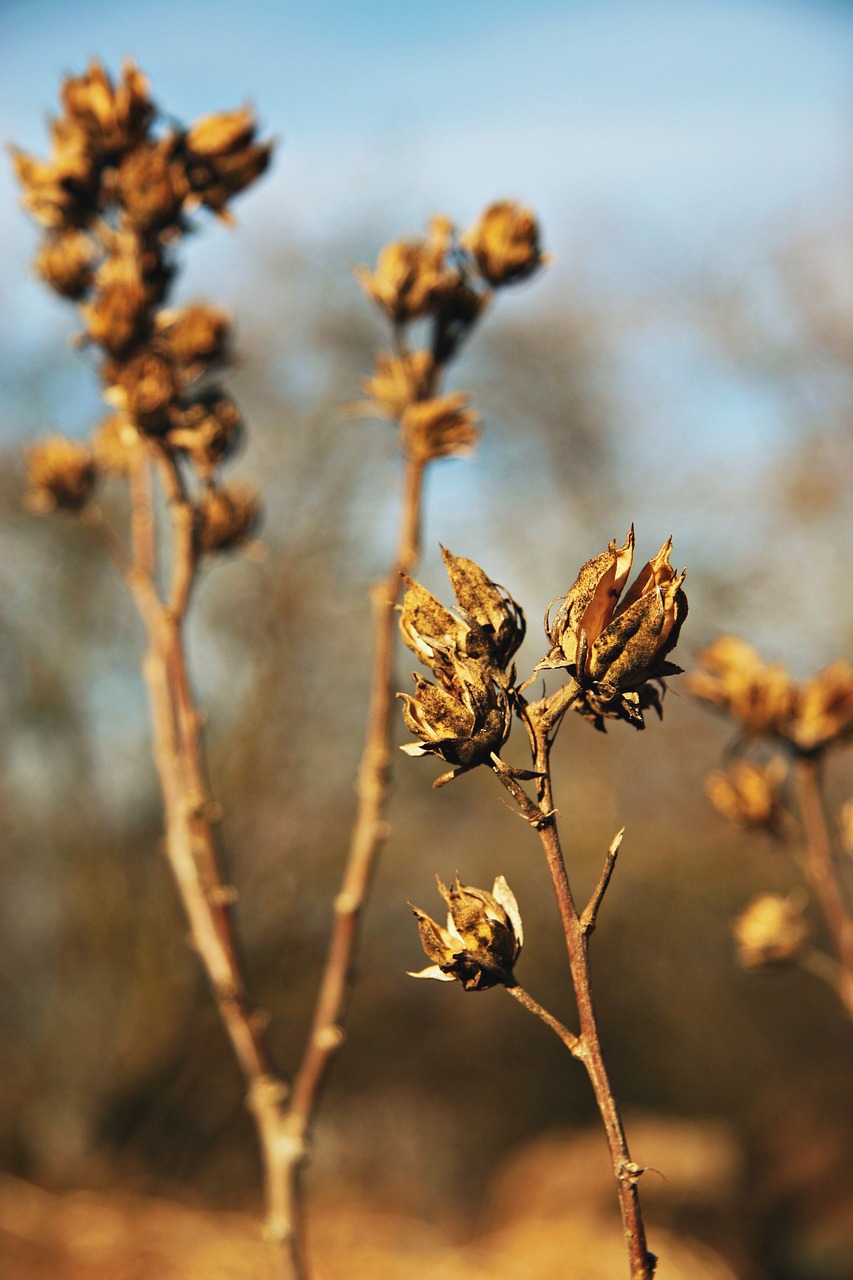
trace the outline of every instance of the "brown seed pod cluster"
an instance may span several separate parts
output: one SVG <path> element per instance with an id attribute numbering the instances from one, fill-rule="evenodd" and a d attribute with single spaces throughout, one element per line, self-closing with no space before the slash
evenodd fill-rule
<path id="1" fill-rule="evenodd" d="M 439 394 L 440 377 L 487 308 L 496 289 L 527 278 L 548 261 L 541 249 L 538 225 L 532 211 L 506 199 L 489 206 L 473 228 L 460 236 L 447 216 L 432 217 L 426 237 L 392 242 L 381 250 L 374 271 L 361 266 L 356 273 L 363 290 L 383 313 L 394 334 L 394 350 L 378 353 L 375 373 L 361 382 L 365 398 L 354 411 L 399 422 L 403 451 L 418 462 L 471 453 L 478 439 L 478 420 L 466 392 Z M 417 327 L 423 345 L 413 346 L 410 333 Z"/>
<path id="2" fill-rule="evenodd" d="M 105 401 L 117 412 L 98 429 L 91 448 L 73 458 L 71 442 L 66 442 L 64 462 L 56 439 L 30 452 L 30 505 L 79 508 L 89 499 L 98 473 L 126 474 L 128 453 L 142 442 L 167 454 L 175 466 L 179 460 L 196 492 L 200 549 L 234 545 L 222 532 L 221 510 L 241 510 L 243 518 L 230 520 L 234 530 L 251 528 L 256 520 L 245 517 L 246 496 L 212 499 L 205 491 L 218 485 L 218 468 L 232 454 L 241 434 L 241 415 L 229 396 L 211 381 L 229 362 L 231 319 L 222 309 L 201 302 L 174 309 L 166 306 L 177 269 L 177 249 L 192 227 L 191 216 L 204 208 L 229 221 L 231 201 L 260 176 L 270 161 L 272 144 L 256 140 L 257 123 L 250 107 L 205 116 L 187 127 L 165 122 L 151 96 L 147 77 L 129 60 L 116 80 L 95 60 L 81 76 L 68 76 L 60 88 L 61 114 L 50 124 L 51 146 L 46 161 L 14 149 L 13 159 L 24 206 L 45 231 L 34 262 L 37 274 L 54 291 L 77 304 L 82 324 L 81 342 L 97 351 Z M 209 508 L 221 509 L 215 537 L 200 534 Z"/>

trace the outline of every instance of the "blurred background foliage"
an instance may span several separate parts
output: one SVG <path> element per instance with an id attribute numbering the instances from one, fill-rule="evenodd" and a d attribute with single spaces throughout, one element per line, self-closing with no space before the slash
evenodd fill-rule
<path id="1" fill-rule="evenodd" d="M 438 542 L 477 560 L 525 606 L 530 626 L 519 667 L 526 675 L 546 648 L 538 620 L 587 558 L 635 523 L 641 560 L 673 532 L 676 564 L 687 563 L 690 612 L 677 657 L 684 664 L 719 631 L 735 629 L 800 676 L 853 649 L 849 561 L 853 459 L 853 227 L 847 207 L 726 254 L 670 259 L 653 277 L 630 273 L 638 242 L 610 226 L 609 271 L 624 263 L 623 288 L 606 282 L 588 236 L 546 223 L 544 240 L 559 253 L 551 273 L 502 297 L 454 370 L 454 386 L 472 390 L 486 427 L 475 459 L 435 463 L 428 480 L 423 582 L 446 598 Z M 101 412 L 85 356 L 63 348 L 73 320 L 51 304 L 26 344 L 0 354 L 4 393 L 0 645 L 0 992 L 0 1157 L 7 1172 L 50 1188 L 117 1186 L 240 1209 L 256 1205 L 259 1171 L 238 1077 L 192 952 L 160 848 L 162 822 L 139 665 L 142 637 L 129 600 L 96 536 L 72 519 L 25 514 L 20 446 L 57 427 L 82 435 Z M 249 443 L 235 470 L 264 489 L 266 557 L 212 563 L 192 612 L 191 654 L 200 701 L 208 713 L 208 748 L 249 970 L 286 1071 L 296 1064 L 310 1015 L 349 830 L 365 714 L 370 582 L 385 570 L 393 540 L 399 458 L 392 429 L 346 415 L 385 335 L 351 277 L 354 262 L 372 263 L 383 239 L 419 229 L 390 206 L 314 235 L 250 220 L 237 270 L 204 251 L 183 292 L 234 308 L 241 363 L 230 385 L 249 422 Z M 637 1160 L 679 1170 L 669 1194 L 648 1177 L 651 1236 L 665 1227 L 706 1240 L 746 1279 L 841 1280 L 853 1273 L 853 1031 L 828 992 L 800 973 L 744 975 L 734 965 L 730 920 L 755 891 L 793 886 L 798 876 L 778 844 L 729 829 L 704 800 L 703 780 L 727 746 L 726 729 L 671 682 L 663 720 L 639 734 L 617 724 L 605 736 L 570 720 L 556 749 L 556 786 L 572 873 L 582 898 L 591 888 L 614 830 L 627 825 L 623 852 L 592 949 L 607 1054 Z M 346 1045 L 331 1077 L 309 1178 L 318 1203 L 359 1192 L 388 1211 L 436 1221 L 455 1239 L 505 1216 L 537 1184 L 544 1198 L 569 1150 L 584 1154 L 559 1195 L 582 1198 L 605 1146 L 583 1132 L 595 1119 L 587 1082 L 555 1040 L 498 991 L 474 997 L 404 976 L 422 961 L 407 898 L 432 911 L 435 873 L 485 885 L 502 872 L 517 895 L 529 940 L 518 977 L 558 1017 L 573 1017 L 562 938 L 539 848 L 482 770 L 434 794 L 432 764 L 397 758 L 391 828 L 367 915 Z M 851 797 L 849 748 L 830 779 L 833 809 Z M 102 506 L 121 517 L 121 495 L 106 490 Z M 399 653 L 400 688 L 408 688 L 411 658 Z M 525 763 L 518 735 L 507 755 Z"/>

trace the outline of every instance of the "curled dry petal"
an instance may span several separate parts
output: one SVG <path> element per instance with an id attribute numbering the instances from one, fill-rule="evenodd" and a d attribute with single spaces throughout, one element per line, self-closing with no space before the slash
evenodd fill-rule
<path id="1" fill-rule="evenodd" d="M 483 990 L 498 985 L 514 984 L 513 968 L 522 948 L 523 932 L 521 919 L 516 900 L 503 875 L 496 878 L 491 893 L 473 886 L 461 885 L 458 875 L 449 890 L 438 878 L 439 890 L 448 908 L 447 925 L 443 927 L 421 910 L 413 906 L 424 951 L 432 963 L 428 968 L 409 976 L 460 981 L 465 990 Z"/>

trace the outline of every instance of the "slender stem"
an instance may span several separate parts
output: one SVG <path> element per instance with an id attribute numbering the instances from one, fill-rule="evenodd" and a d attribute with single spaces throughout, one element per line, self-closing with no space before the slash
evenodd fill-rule
<path id="1" fill-rule="evenodd" d="M 523 988 L 518 984 L 505 986 L 506 991 L 522 1005 L 552 1029 L 573 1055 L 582 1057 L 582 1045 L 580 1039 L 546 1010 Z"/>
<path id="2" fill-rule="evenodd" d="M 164 801 L 167 856 L 189 921 L 191 941 L 205 969 L 226 1031 L 247 1087 L 247 1104 L 255 1123 L 262 1155 L 266 1206 L 265 1235 L 278 1246 L 283 1278 L 305 1280 L 288 1175 L 293 1147 L 299 1144 L 285 1118 L 284 1103 L 287 1087 L 274 1070 L 266 1041 L 267 1016 L 253 1005 L 247 992 L 232 914 L 235 891 L 223 881 L 211 819 L 214 813 L 205 779 L 200 737 L 202 719 L 195 706 L 188 678 L 180 615 L 161 600 L 149 571 L 152 565 L 153 497 L 147 448 L 140 444 L 130 466 L 132 566 L 127 577 L 146 630 L 148 646 L 143 665 L 152 716 L 155 761 Z M 194 573 L 179 511 L 173 533 L 171 599 L 175 599 L 174 583 L 179 581 L 185 609 Z"/>
<path id="3" fill-rule="evenodd" d="M 806 837 L 804 869 L 817 898 L 843 972 L 837 988 L 849 1014 L 853 1018 L 853 918 L 844 897 L 838 868 L 835 860 L 822 796 L 820 764 L 816 758 L 800 756 L 794 766 L 795 782 L 801 817 Z"/>
<path id="4" fill-rule="evenodd" d="M 625 1132 L 604 1061 L 593 997 L 589 956 L 589 940 L 614 867 L 622 833 L 611 844 L 599 883 L 582 915 L 577 910 L 562 851 L 553 800 L 550 759 L 554 721 L 553 708 L 561 718 L 578 689 L 544 700 L 526 709 L 526 719 L 534 743 L 534 770 L 538 778 L 538 815 L 526 815 L 540 836 L 551 876 L 564 933 L 580 1022 L 580 1035 L 569 1048 L 587 1070 L 604 1127 L 614 1171 L 632 1280 L 653 1280 L 656 1257 L 648 1251 L 638 1186 L 643 1169 L 631 1160 Z M 496 770 L 501 781 L 513 793 L 507 776 Z"/>
<path id="5" fill-rule="evenodd" d="M 387 578 L 374 584 L 371 594 L 374 624 L 372 668 L 367 728 L 358 781 L 358 806 L 340 890 L 334 901 L 334 923 L 310 1031 L 303 1058 L 294 1078 L 288 1113 L 294 1130 L 305 1144 L 331 1058 L 344 1039 L 342 1024 L 352 980 L 352 960 L 357 943 L 361 913 L 378 855 L 388 835 L 386 812 L 390 765 L 390 726 L 394 696 L 393 661 L 395 630 L 395 605 L 400 595 L 404 574 L 412 573 L 419 556 L 424 463 L 411 457 L 406 462 L 400 527 L 393 567 Z M 291 1176 L 295 1185 L 300 1158 L 295 1156 Z"/>

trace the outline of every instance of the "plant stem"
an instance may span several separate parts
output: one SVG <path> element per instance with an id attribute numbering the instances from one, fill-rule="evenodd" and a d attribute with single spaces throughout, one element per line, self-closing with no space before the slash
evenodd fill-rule
<path id="1" fill-rule="evenodd" d="M 377 859 L 389 832 L 385 816 L 389 789 L 391 716 L 395 693 L 393 662 L 395 634 L 395 607 L 402 589 L 403 575 L 412 573 L 419 557 L 424 462 L 410 457 L 406 461 L 399 532 L 393 567 L 386 578 L 374 584 L 371 593 L 374 629 L 371 681 L 366 735 L 358 778 L 358 805 L 340 890 L 334 901 L 334 922 L 311 1027 L 303 1058 L 295 1076 L 287 1111 L 292 1130 L 300 1139 L 299 1150 L 295 1150 L 289 1173 L 294 1201 L 298 1197 L 298 1181 L 306 1142 L 332 1056 L 345 1038 L 342 1023 L 352 983 L 352 961 L 357 943 L 362 910 Z"/>
<path id="2" fill-rule="evenodd" d="M 247 1104 L 255 1124 L 262 1156 L 266 1207 L 265 1234 L 278 1247 L 283 1278 L 304 1280 L 287 1171 L 294 1142 L 283 1107 L 287 1086 L 274 1071 L 264 1032 L 269 1018 L 252 1004 L 246 987 L 233 919 L 234 889 L 224 882 L 212 823 L 216 813 L 206 781 L 201 744 L 202 718 L 195 705 L 188 676 L 182 626 L 196 569 L 192 535 L 192 511 L 183 492 L 176 467 L 155 453 L 170 503 L 172 522 L 172 560 L 168 601 L 161 600 L 155 580 L 157 544 L 149 446 L 140 441 L 130 465 L 132 563 L 126 577 L 146 630 L 147 648 L 143 664 L 152 718 L 154 757 L 164 802 L 167 855 L 189 923 L 191 943 L 205 968 L 222 1021 L 247 1087 Z"/>
<path id="3" fill-rule="evenodd" d="M 819 760 L 813 757 L 799 756 L 795 762 L 794 776 L 801 817 L 806 837 L 805 871 L 817 898 L 842 969 L 842 975 L 836 986 L 849 1015 L 853 1019 L 853 919 L 843 894 L 838 868 L 835 861 L 823 800 Z"/>
<path id="4" fill-rule="evenodd" d="M 621 834 L 611 844 L 599 883 L 586 909 L 580 914 L 575 903 L 561 846 L 553 800 L 550 761 L 552 719 L 546 714 L 524 715 L 534 748 L 534 771 L 538 776 L 538 815 L 528 816 L 528 820 L 538 832 L 548 863 L 564 933 L 579 1017 L 580 1034 L 568 1048 L 585 1065 L 604 1127 L 615 1177 L 630 1267 L 631 1280 L 653 1280 L 657 1259 L 648 1250 L 637 1181 L 643 1171 L 631 1158 L 624 1129 L 605 1065 L 593 997 L 589 956 L 589 941 L 615 862 Z M 569 703 L 566 696 L 559 701 L 559 714 L 563 714 Z M 496 769 L 499 778 L 512 794 L 507 776 Z M 544 701 L 530 710 L 545 709 Z"/>
<path id="5" fill-rule="evenodd" d="M 578 1054 L 580 1050 L 580 1039 L 539 1004 L 526 990 L 516 983 L 505 987 L 508 993 L 552 1030 L 573 1054 Z"/>

